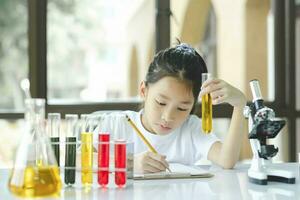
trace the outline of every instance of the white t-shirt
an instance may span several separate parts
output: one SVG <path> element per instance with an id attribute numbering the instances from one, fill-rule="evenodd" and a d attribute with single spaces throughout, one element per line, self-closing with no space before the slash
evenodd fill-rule
<path id="1" fill-rule="evenodd" d="M 145 129 L 141 122 L 141 116 L 143 109 L 139 112 L 130 111 L 114 112 L 105 115 L 96 130 L 96 133 L 103 132 L 109 132 L 111 140 L 124 139 L 134 142 L 134 150 L 135 154 L 150 150 L 148 148 L 140 138 L 133 128 L 130 126 L 125 117 L 127 114 L 129 117 L 152 145 L 160 154 L 167 156 L 166 160 L 169 162 L 176 162 L 189 165 L 192 165 L 202 158 L 206 159 L 209 151 L 212 144 L 220 140 L 216 137 L 214 133 L 206 134 L 202 134 L 201 123 L 201 119 L 194 115 L 190 115 L 181 126 L 168 134 L 164 136 L 153 134 Z M 98 142 L 98 134 L 94 134 L 94 139 Z"/>

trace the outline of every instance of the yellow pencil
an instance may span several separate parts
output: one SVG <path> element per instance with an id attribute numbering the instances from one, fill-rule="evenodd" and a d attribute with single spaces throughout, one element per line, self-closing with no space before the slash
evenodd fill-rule
<path id="1" fill-rule="evenodd" d="M 132 127 L 140 137 L 143 141 L 153 153 L 157 154 L 158 153 L 150 143 L 141 132 L 136 126 L 133 122 L 128 116 L 127 114 L 126 116 L 127 120 Z M 170 173 L 172 171 L 168 168 L 167 168 Z"/>

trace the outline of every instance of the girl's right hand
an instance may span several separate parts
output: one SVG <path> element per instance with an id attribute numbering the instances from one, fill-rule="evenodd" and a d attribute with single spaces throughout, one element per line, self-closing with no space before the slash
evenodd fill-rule
<path id="1" fill-rule="evenodd" d="M 247 100 L 244 94 L 239 90 L 223 80 L 215 78 L 211 78 L 213 79 L 206 80 L 202 85 L 200 95 L 201 97 L 206 94 L 210 93 L 212 98 L 212 104 L 215 105 L 222 103 L 228 103 L 233 106 L 236 107 L 244 108 L 247 102 Z"/>
<path id="2" fill-rule="evenodd" d="M 156 172 L 165 171 L 169 166 L 166 160 L 166 156 L 149 152 L 141 152 L 143 153 L 136 154 L 134 158 L 134 168 L 135 172 L 140 173 L 152 173 Z"/>

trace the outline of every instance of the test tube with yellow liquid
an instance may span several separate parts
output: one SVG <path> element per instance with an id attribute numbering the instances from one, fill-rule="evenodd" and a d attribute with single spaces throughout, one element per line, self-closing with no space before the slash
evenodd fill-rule
<path id="1" fill-rule="evenodd" d="M 202 103 L 201 101 L 202 107 L 202 129 L 205 134 L 209 134 L 212 130 L 212 99 L 210 94 L 206 94 L 202 96 Z M 209 73 L 202 73 L 202 84 L 207 80 L 211 78 L 211 74 Z"/>
<path id="2" fill-rule="evenodd" d="M 82 144 L 81 149 L 81 160 L 82 172 L 81 176 L 82 184 L 92 184 L 92 176 L 93 158 L 93 137 L 92 133 L 86 132 L 82 132 L 81 135 Z"/>
<path id="3" fill-rule="evenodd" d="M 93 134 L 89 130 L 87 119 L 82 119 L 84 120 L 81 132 L 81 166 L 82 170 L 81 175 L 81 180 L 82 184 L 87 185 L 91 185 L 93 182 Z"/>

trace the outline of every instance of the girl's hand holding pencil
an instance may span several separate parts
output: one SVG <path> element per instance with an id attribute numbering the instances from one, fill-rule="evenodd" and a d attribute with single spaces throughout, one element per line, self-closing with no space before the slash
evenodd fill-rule
<path id="1" fill-rule="evenodd" d="M 152 152 L 144 152 L 139 154 L 135 156 L 134 169 L 135 167 L 136 172 L 143 173 L 151 172 L 150 173 L 168 170 L 170 172 L 169 166 L 166 160 L 166 156 L 158 154 L 158 153 L 150 143 L 136 126 L 130 118 L 126 115 L 126 117 L 127 121 L 139 136 L 141 139 L 149 149 Z"/>
<path id="2" fill-rule="evenodd" d="M 166 171 L 166 170 L 169 166 L 169 165 L 166 160 L 166 156 L 151 152 L 143 152 L 141 153 L 136 155 L 135 157 L 134 168 L 136 173 L 153 173 L 162 171 Z"/>

